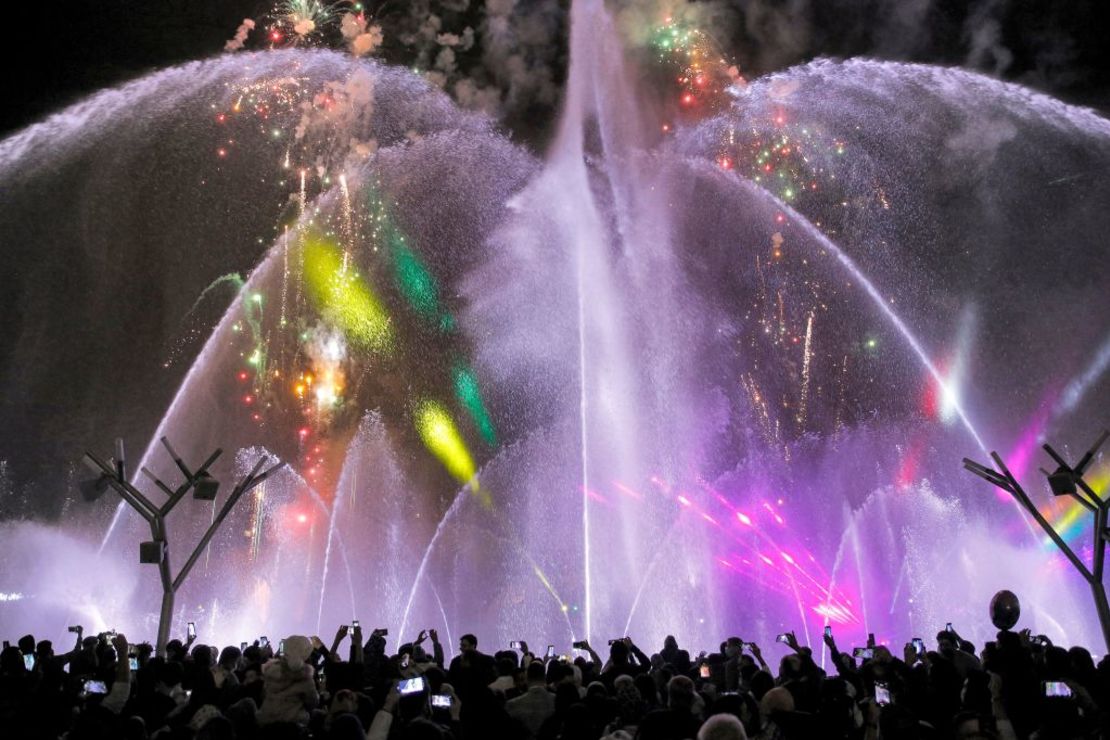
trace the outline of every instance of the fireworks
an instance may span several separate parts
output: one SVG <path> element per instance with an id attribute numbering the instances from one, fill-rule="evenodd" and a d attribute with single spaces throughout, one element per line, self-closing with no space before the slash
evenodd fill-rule
<path id="1" fill-rule="evenodd" d="M 752 127 L 741 131 L 730 125 L 719 147 L 717 162 L 722 168 L 732 170 L 749 178 L 788 203 L 794 203 L 806 194 L 825 189 L 837 180 L 836 172 L 846 151 L 844 140 L 828 136 L 810 125 L 801 126 L 788 123 L 784 114 L 778 113 L 773 116 L 772 125 L 765 128 Z"/>
<path id="2" fill-rule="evenodd" d="M 304 42 L 311 36 L 320 32 L 325 26 L 338 18 L 338 9 L 342 3 L 329 4 L 318 0 L 284 0 L 274 11 L 277 21 L 270 31 L 272 40 L 279 43 L 287 34 L 295 42 Z"/>
<path id="3" fill-rule="evenodd" d="M 726 101 L 724 93 L 730 86 L 743 83 L 737 68 L 731 65 L 717 50 L 717 46 L 707 33 L 698 28 L 668 17 L 662 26 L 655 28 L 651 36 L 651 46 L 655 49 L 658 61 L 673 75 L 678 87 L 678 100 L 680 109 L 701 114 L 713 113 L 724 106 Z M 668 133 L 671 129 L 670 124 L 663 124 L 663 132 Z"/>

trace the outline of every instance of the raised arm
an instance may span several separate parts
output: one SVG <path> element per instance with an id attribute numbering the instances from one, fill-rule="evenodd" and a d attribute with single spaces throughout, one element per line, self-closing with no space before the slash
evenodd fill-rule
<path id="1" fill-rule="evenodd" d="M 432 641 L 433 649 L 433 659 L 436 665 L 442 669 L 444 668 L 444 651 L 438 637 L 438 632 L 434 629 L 428 629 L 428 635 Z"/>
<path id="2" fill-rule="evenodd" d="M 338 628 L 330 650 L 330 654 L 336 654 L 342 641 L 348 634 L 349 627 L 345 623 Z"/>
<path id="3" fill-rule="evenodd" d="M 650 659 L 632 642 L 631 638 L 625 638 L 630 652 L 636 659 L 639 666 L 644 667 L 650 667 Z"/>
<path id="4" fill-rule="evenodd" d="M 760 665 L 762 669 L 771 672 L 770 668 L 763 657 L 759 647 L 755 642 L 744 643 Z"/>
<path id="5" fill-rule="evenodd" d="M 596 651 L 588 641 L 583 640 L 584 649 L 588 652 L 593 663 L 600 669 L 603 663 L 602 660 Z"/>
<path id="6" fill-rule="evenodd" d="M 109 692 L 101 703 L 102 707 L 116 715 L 120 714 L 130 697 L 131 677 L 128 652 L 129 652 L 129 645 L 126 638 L 123 634 L 117 634 L 111 639 L 116 652 L 115 679 Z"/>

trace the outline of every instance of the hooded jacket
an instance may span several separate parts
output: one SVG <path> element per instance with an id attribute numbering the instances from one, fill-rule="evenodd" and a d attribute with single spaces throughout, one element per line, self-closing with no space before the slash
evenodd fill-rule
<path id="1" fill-rule="evenodd" d="M 257 714 L 257 720 L 260 725 L 281 722 L 290 722 L 302 725 L 307 724 L 309 717 L 309 710 L 315 707 L 318 701 L 318 695 L 313 677 L 314 671 L 310 665 L 302 663 L 297 668 L 291 667 L 282 657 L 266 662 L 262 669 L 265 692 L 263 702 Z"/>

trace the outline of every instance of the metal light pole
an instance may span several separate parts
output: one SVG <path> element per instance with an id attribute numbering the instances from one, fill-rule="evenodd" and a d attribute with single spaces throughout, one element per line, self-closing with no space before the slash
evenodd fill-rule
<path id="1" fill-rule="evenodd" d="M 1083 478 L 1083 474 L 1104 442 L 1110 437 L 1110 431 L 1104 431 L 1075 467 L 1070 466 L 1049 444 L 1042 447 L 1058 464 L 1056 471 L 1050 473 L 1042 468 L 1054 495 L 1067 495 L 1072 497 L 1093 515 L 1092 567 L 1088 567 L 1074 552 L 1034 505 L 995 451 L 991 456 L 999 470 L 994 470 L 964 457 L 963 463 L 966 469 L 1012 495 L 1025 510 L 1032 516 L 1090 586 L 1107 650 L 1110 651 L 1110 611 L 1104 581 L 1106 547 L 1110 534 L 1107 525 L 1110 512 L 1110 500 L 1105 500 L 1093 491 Z"/>
<path id="2" fill-rule="evenodd" d="M 141 472 L 169 497 L 161 506 L 157 506 L 127 480 L 122 440 L 117 439 L 114 466 L 87 452 L 83 462 L 99 476 L 85 490 L 86 498 L 94 499 L 110 486 L 150 525 L 152 541 L 140 543 L 140 562 L 157 564 L 163 592 L 156 649 L 158 656 L 164 656 L 172 623 L 175 596 L 199 557 L 231 510 L 245 493 L 261 483 L 283 463 L 279 462 L 264 472 L 259 472 L 269 458 L 262 456 L 247 475 L 239 481 L 177 575 L 171 576 L 165 521 L 166 517 L 190 490 L 194 490 L 194 499 L 215 501 L 219 483 L 206 472 L 222 453 L 221 449 L 215 450 L 196 472 L 191 471 L 170 444 L 165 436 L 159 439 L 186 479 L 173 490 L 144 467 Z"/>

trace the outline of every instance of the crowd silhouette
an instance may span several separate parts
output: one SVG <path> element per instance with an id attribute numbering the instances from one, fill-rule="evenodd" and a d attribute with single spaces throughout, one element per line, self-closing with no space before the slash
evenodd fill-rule
<path id="1" fill-rule="evenodd" d="M 173 639 L 160 657 L 149 644 L 131 644 L 124 635 L 111 632 L 86 637 L 79 627 L 71 650 L 56 654 L 51 643 L 26 635 L 0 653 L 0 738 L 263 740 L 273 738 L 515 740 L 685 740 L 799 739 L 860 740 L 997 738 L 1001 740 L 1096 738 L 1105 736 L 1110 706 L 1110 658 L 1097 663 L 1084 647 L 1063 648 L 1029 632 L 999 631 L 995 640 L 976 647 L 949 627 L 926 640 L 913 638 L 899 649 L 873 643 L 843 652 L 830 629 L 816 648 L 800 644 L 792 632 L 778 636 L 787 652 L 775 666 L 769 665 L 758 645 L 731 636 L 711 651 L 691 653 L 670 636 L 650 656 L 629 637 L 609 641 L 605 658 L 587 642 L 577 642 L 562 655 L 552 646 L 534 653 L 524 641 L 487 655 L 474 635 L 464 635 L 449 662 L 436 630 L 427 630 L 390 651 L 387 629 L 375 629 L 365 636 L 357 622 L 340 628 L 329 646 L 316 637 L 289 636 L 275 644 L 264 639 L 222 648 Z"/>

